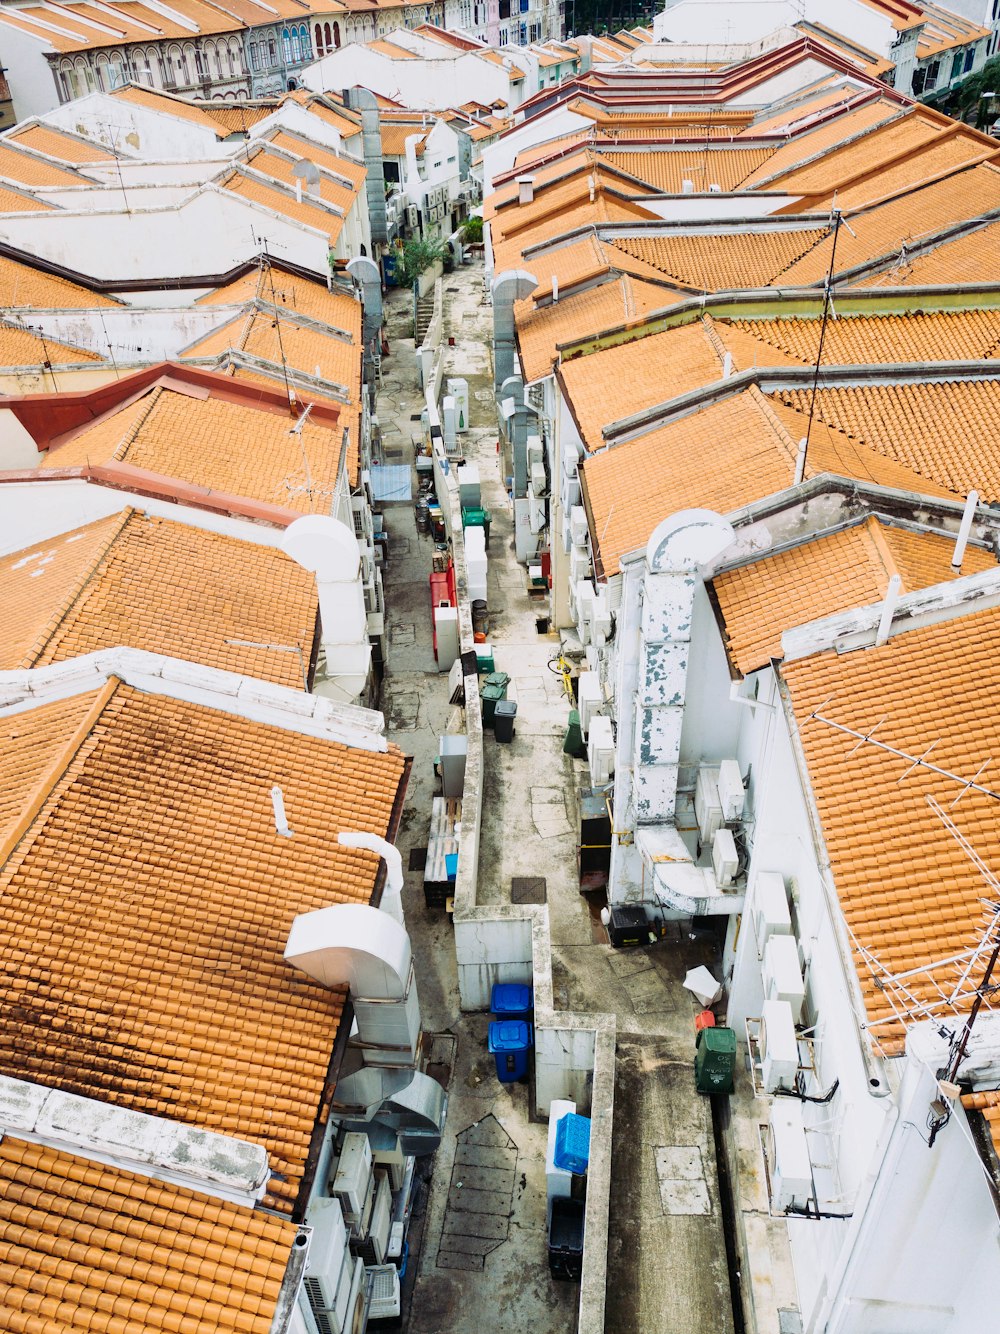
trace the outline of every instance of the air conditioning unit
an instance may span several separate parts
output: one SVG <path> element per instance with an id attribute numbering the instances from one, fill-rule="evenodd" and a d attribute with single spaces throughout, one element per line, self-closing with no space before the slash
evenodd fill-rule
<path id="1" fill-rule="evenodd" d="M 793 1090 L 798 1070 L 798 1047 L 791 1007 L 786 1001 L 771 999 L 763 1002 L 760 1026 L 760 1048 L 763 1086 L 766 1092 L 774 1093 L 779 1089 Z"/>
<path id="2" fill-rule="evenodd" d="M 330 1194 L 340 1201 L 345 1221 L 355 1236 L 367 1231 L 367 1214 L 373 1189 L 373 1161 L 371 1147 L 367 1135 L 359 1132 L 348 1132 L 343 1139 L 343 1145 L 335 1174 L 330 1184 Z"/>
<path id="3" fill-rule="evenodd" d="M 732 885 L 736 878 L 739 867 L 739 860 L 732 832 L 728 828 L 722 827 L 715 834 L 712 846 L 712 854 L 713 866 L 716 883 L 720 888 Z"/>
<path id="4" fill-rule="evenodd" d="M 697 774 L 695 794 L 695 811 L 701 843 L 706 846 L 711 845 L 717 832 L 724 824 L 724 815 L 719 796 L 718 780 L 719 770 L 713 767 L 701 767 Z"/>
<path id="5" fill-rule="evenodd" d="M 362 1236 L 353 1240 L 351 1244 L 352 1253 L 361 1257 L 367 1266 L 381 1264 L 386 1260 L 392 1210 L 392 1192 L 388 1174 L 378 1170 L 375 1174 L 376 1182 L 373 1206 L 367 1232 Z"/>
<path id="6" fill-rule="evenodd" d="M 526 447 L 527 464 L 529 472 L 537 465 L 543 465 L 544 459 L 544 452 L 542 442 L 539 436 L 535 434 L 532 434 L 527 436 Z"/>
<path id="7" fill-rule="evenodd" d="M 540 460 L 530 464 L 530 484 L 533 492 L 536 497 L 544 495 L 547 489 L 547 480 L 544 465 Z"/>
<path id="8" fill-rule="evenodd" d="M 401 1308 L 399 1271 L 394 1264 L 386 1264 L 367 1268 L 366 1272 L 371 1288 L 371 1297 L 369 1313 L 369 1319 L 374 1320 L 392 1319 L 399 1316 Z"/>
<path id="9" fill-rule="evenodd" d="M 591 719 L 588 740 L 588 756 L 592 788 L 603 787 L 609 782 L 615 766 L 615 745 L 611 719 L 603 715 L 597 715 Z"/>
<path id="10" fill-rule="evenodd" d="M 592 571 L 590 553 L 588 547 L 574 545 L 570 552 L 570 580 L 572 584 L 590 578 Z"/>
<path id="11" fill-rule="evenodd" d="M 394 1143 L 391 1147 L 381 1148 L 377 1147 L 373 1148 L 373 1158 L 376 1169 L 382 1169 L 388 1172 L 391 1187 L 394 1192 L 402 1188 L 406 1172 L 407 1158 L 402 1149 L 397 1135 Z"/>
<path id="12" fill-rule="evenodd" d="M 770 1115 L 769 1155 L 771 1170 L 772 1208 L 778 1212 L 784 1212 L 793 1207 L 801 1209 L 807 1207 L 812 1197 L 812 1172 L 805 1129 L 802 1102 L 788 1098 L 778 1098 L 772 1105 Z"/>
<path id="13" fill-rule="evenodd" d="M 588 526 L 586 512 L 583 507 L 577 504 L 570 510 L 570 527 L 572 540 L 575 544 L 582 545 L 586 543 L 588 535 Z"/>
<path id="14" fill-rule="evenodd" d="M 339 1201 L 324 1198 L 314 1201 L 309 1210 L 308 1219 L 313 1231 L 303 1277 L 303 1287 L 318 1329 L 335 1334 L 353 1333 L 364 1316 L 365 1295 L 363 1262 L 352 1258 L 346 1248 L 346 1234 Z"/>
<path id="15" fill-rule="evenodd" d="M 417 229 L 419 220 L 419 213 L 418 208 L 414 205 L 409 205 L 406 210 L 407 224 L 411 229 Z"/>
<path id="16" fill-rule="evenodd" d="M 753 903 L 754 921 L 758 948 L 762 950 L 772 935 L 791 935 L 790 915 L 783 877 L 778 872 L 762 871 L 756 875 Z"/>
<path id="17" fill-rule="evenodd" d="M 728 759 L 721 762 L 719 767 L 718 784 L 719 801 L 723 812 L 723 817 L 726 822 L 736 821 L 742 818 L 745 794 L 742 778 L 738 762 L 734 759 Z"/>
<path id="18" fill-rule="evenodd" d="M 798 957 L 798 943 L 793 935 L 771 935 L 765 946 L 763 960 L 763 980 L 766 999 L 786 1000 L 790 1005 L 794 1023 L 800 1023 L 804 998 L 804 985 Z"/>

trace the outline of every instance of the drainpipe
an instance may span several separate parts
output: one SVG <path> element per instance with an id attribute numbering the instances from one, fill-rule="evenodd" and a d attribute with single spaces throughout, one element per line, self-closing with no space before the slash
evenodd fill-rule
<path id="1" fill-rule="evenodd" d="M 401 925 L 405 927 L 401 897 L 404 881 L 401 854 L 394 844 L 375 834 L 361 831 L 341 832 L 338 836 L 338 842 L 341 846 L 372 851 L 385 861 L 387 874 L 381 902 L 381 910 L 386 912 Z"/>

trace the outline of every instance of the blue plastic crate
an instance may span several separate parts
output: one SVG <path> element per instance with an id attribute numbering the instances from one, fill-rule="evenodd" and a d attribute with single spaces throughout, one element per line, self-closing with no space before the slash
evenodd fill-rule
<path id="1" fill-rule="evenodd" d="M 459 853 L 445 853 L 445 862 L 446 876 L 448 880 L 455 880 L 457 873 Z"/>
<path id="2" fill-rule="evenodd" d="M 589 1161 L 590 1132 L 591 1118 L 568 1112 L 557 1124 L 553 1158 L 555 1167 L 581 1176 L 586 1173 Z"/>

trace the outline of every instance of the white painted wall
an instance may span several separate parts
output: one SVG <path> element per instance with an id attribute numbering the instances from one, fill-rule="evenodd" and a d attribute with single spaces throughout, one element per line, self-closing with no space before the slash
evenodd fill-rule
<path id="1" fill-rule="evenodd" d="M 694 600 L 687 677 L 687 691 L 681 737 L 679 782 L 682 786 L 694 784 L 698 766 L 734 757 L 745 710 L 728 699 L 730 680 L 728 662 L 705 586 L 699 581 Z"/>
<path id="2" fill-rule="evenodd" d="M 129 506 L 200 529 L 243 539 L 263 546 L 278 547 L 284 529 L 218 515 L 207 511 L 80 480 L 39 481 L 0 482 L 0 556 L 20 550 L 120 511 Z"/>
<path id="3" fill-rule="evenodd" d="M 84 136 L 127 156 L 163 159 L 209 158 L 218 155 L 220 140 L 214 132 L 187 119 L 153 110 L 105 93 L 94 92 L 52 109 L 43 117 L 47 123 Z"/>
<path id="4" fill-rule="evenodd" d="M 131 306 L 57 310 L 24 309 L 21 318 L 50 338 L 106 356 L 110 355 L 119 363 L 153 362 L 175 358 L 181 350 L 234 317 L 241 307 L 234 305 L 196 305 L 145 309 Z"/>
<path id="5" fill-rule="evenodd" d="M 120 190 L 123 182 L 125 187 L 148 185 L 166 186 L 184 184 L 194 187 L 210 179 L 231 164 L 232 155 L 222 148 L 215 157 L 194 159 L 190 161 L 175 160 L 131 160 L 122 158 L 115 162 L 98 163 L 86 167 L 85 174 L 97 182 Z"/>
<path id="6" fill-rule="evenodd" d="M 279 257 L 291 259 L 325 278 L 328 272 L 328 237 L 318 231 L 280 216 L 209 184 L 178 206 L 144 213 L 42 213 L 0 216 L 0 240 L 94 277 L 114 279 L 175 277 L 226 271 L 258 254 L 262 237 Z"/>
<path id="7" fill-rule="evenodd" d="M 7 80 L 13 100 L 15 117 L 19 121 L 46 113 L 58 105 L 58 94 L 54 77 L 44 53 L 54 49 L 49 43 L 5 23 L 0 26 L 0 43 Z"/>
<path id="8" fill-rule="evenodd" d="M 319 92 L 361 85 L 375 92 L 392 98 L 413 109 L 438 109 L 442 103 L 442 90 L 447 90 L 447 103 L 457 106 L 471 99 L 488 104 L 498 99 L 508 103 L 511 96 L 511 85 L 506 70 L 473 53 L 460 54 L 452 58 L 417 60 L 393 59 L 365 46 L 352 44 L 330 54 L 305 69 L 302 76 L 304 85 Z"/>
<path id="9" fill-rule="evenodd" d="M 560 107 L 522 124 L 507 132 L 500 139 L 483 150 L 483 174 L 484 198 L 492 191 L 497 177 L 513 169 L 515 159 L 521 152 L 558 137 L 577 131 L 587 131 L 594 123 L 576 112 Z"/>

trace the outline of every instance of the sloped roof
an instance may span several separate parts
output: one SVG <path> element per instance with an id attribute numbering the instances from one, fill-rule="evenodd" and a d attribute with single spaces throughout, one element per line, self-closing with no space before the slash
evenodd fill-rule
<path id="1" fill-rule="evenodd" d="M 246 1139 L 266 1147 L 274 1176 L 265 1203 L 287 1214 L 300 1190 L 342 1011 L 345 989 L 326 990 L 290 970 L 282 955 L 295 914 L 337 903 L 369 903 L 380 864 L 376 856 L 340 848 L 337 830 L 362 828 L 386 834 L 405 774 L 401 753 L 360 749 L 130 686 L 112 676 L 104 687 L 66 703 L 0 712 L 0 748 L 34 742 L 34 783 L 24 810 L 0 851 L 0 891 L 6 906 L 0 926 L 6 1001 L 0 1009 L 0 1073 Z M 280 786 L 294 837 L 276 834 L 270 793 Z"/>
<path id="2" fill-rule="evenodd" d="M 875 603 L 885 596 L 892 575 L 901 576 L 901 593 L 912 592 L 959 576 L 950 564 L 955 540 L 935 533 L 919 532 L 870 517 L 863 522 L 716 575 L 712 582 L 731 662 L 744 675 L 782 657 L 781 636 L 786 629 L 842 611 Z M 969 546 L 963 561 L 961 575 L 996 567 L 996 559 L 984 549 Z"/>
<path id="3" fill-rule="evenodd" d="M 0 582 L 4 589 L 5 616 L 0 624 L 0 671 L 38 666 L 121 645 L 142 649 L 302 689 L 314 639 L 318 604 L 314 577 L 275 547 L 259 545 L 130 509 L 0 558 Z M 277 643 L 291 652 L 247 646 Z"/>

